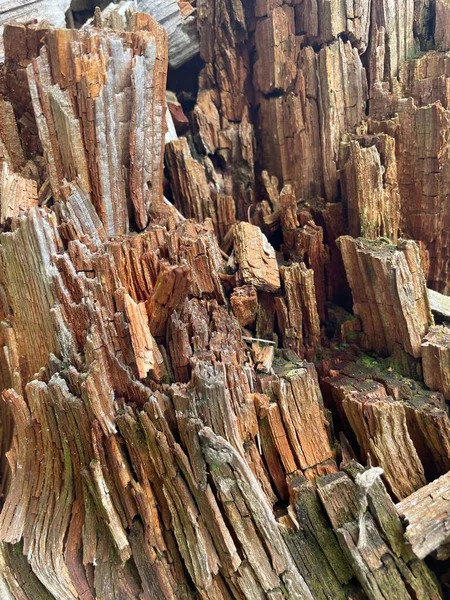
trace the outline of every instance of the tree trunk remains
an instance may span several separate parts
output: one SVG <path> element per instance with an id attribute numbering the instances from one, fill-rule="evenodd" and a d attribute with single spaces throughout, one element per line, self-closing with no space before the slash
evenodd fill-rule
<path id="1" fill-rule="evenodd" d="M 4 600 L 439 600 L 450 595 L 450 417 L 450 146 L 450 4 L 445 0 L 298 1 L 266 0 L 128 1 L 96 11 L 81 29 L 54 28 L 45 22 L 7 23 L 4 32 L 5 62 L 0 73 L 0 595 Z"/>

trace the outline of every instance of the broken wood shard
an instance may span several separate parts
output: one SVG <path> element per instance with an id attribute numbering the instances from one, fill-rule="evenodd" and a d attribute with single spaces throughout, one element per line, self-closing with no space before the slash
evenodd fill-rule
<path id="1" fill-rule="evenodd" d="M 143 13 L 149 13 L 168 33 L 169 60 L 171 67 L 178 68 L 185 63 L 197 55 L 199 51 L 199 43 L 196 19 L 196 10 L 192 2 L 175 0 L 163 1 L 136 0 L 137 10 Z"/>
<path id="2" fill-rule="evenodd" d="M 257 289 L 270 292 L 278 291 L 280 287 L 280 276 L 274 249 L 269 243 L 266 237 L 259 228 L 248 223 L 239 223 L 234 230 L 234 236 L 236 257 L 239 267 L 239 274 L 244 283 L 254 285 Z"/>
<path id="3" fill-rule="evenodd" d="M 141 230 L 147 225 L 151 206 L 162 201 L 162 167 L 165 125 L 165 87 L 167 68 L 167 38 L 164 30 L 148 16 L 135 16 L 130 23 L 131 31 L 128 36 L 117 34 L 111 35 L 89 28 L 76 32 L 72 30 L 50 31 L 40 55 L 28 68 L 31 94 L 41 142 L 48 160 L 51 187 L 55 198 L 60 197 L 60 186 L 64 178 L 71 180 L 78 176 L 88 192 L 109 236 L 128 232 L 132 215 Z M 65 77 L 55 76 L 60 65 L 64 65 Z M 134 212 L 129 215 L 128 204 L 131 200 Z"/>
<path id="4" fill-rule="evenodd" d="M 406 526 L 406 538 L 411 545 L 412 550 L 417 557 L 422 559 L 441 546 L 450 541 L 449 529 L 450 511 L 448 493 L 450 476 L 447 474 L 417 491 L 396 505 L 397 512 L 404 521 Z"/>
<path id="5" fill-rule="evenodd" d="M 424 375 L 424 381 L 430 389 L 439 391 L 443 393 L 446 399 L 450 399 L 450 329 L 444 326 L 440 327 L 432 327 L 422 343 L 422 359 Z"/>
<path id="6" fill-rule="evenodd" d="M 421 356 L 421 340 L 427 332 L 432 320 L 425 283 L 417 247 L 414 242 L 406 241 L 400 242 L 397 247 L 382 241 L 371 242 L 361 239 L 355 239 L 345 236 L 338 240 L 350 286 L 352 290 L 354 311 L 361 319 L 368 346 L 383 355 L 387 356 L 393 353 L 395 344 L 399 344 L 407 353 L 416 358 Z"/>

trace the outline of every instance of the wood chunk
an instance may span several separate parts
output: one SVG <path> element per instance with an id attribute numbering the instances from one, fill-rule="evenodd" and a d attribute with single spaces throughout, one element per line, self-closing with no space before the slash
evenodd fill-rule
<path id="1" fill-rule="evenodd" d="M 382 237 L 390 239 L 393 243 L 397 243 L 398 232 L 400 220 L 400 198 L 397 181 L 397 170 L 395 152 L 395 140 L 390 136 L 381 134 L 376 138 L 369 139 L 365 138 L 355 139 L 351 138 L 341 143 L 341 183 L 347 203 L 348 223 L 349 233 L 354 237 L 362 237 L 373 240 Z"/>
<path id="2" fill-rule="evenodd" d="M 202 149 L 206 154 L 212 155 L 221 148 L 219 140 L 221 128 L 221 123 L 220 114 L 216 105 L 216 96 L 212 90 L 206 89 L 200 91 L 198 95 L 196 104 L 193 113 L 193 119 Z"/>
<path id="3" fill-rule="evenodd" d="M 155 20 L 159 23 L 167 30 L 169 46 L 169 61 L 172 68 L 178 68 L 191 59 L 199 52 L 199 42 L 196 23 L 196 10 L 188 1 L 186 3 L 188 10 L 182 10 L 182 4 L 177 0 L 162 1 L 144 0 L 137 0 L 137 9 L 142 12 L 151 14 Z"/>
<path id="4" fill-rule="evenodd" d="M 174 197 L 174 202 L 177 209 L 187 218 L 193 218 L 202 223 L 209 216 L 216 222 L 214 207 L 211 197 L 210 188 L 208 183 L 203 165 L 193 158 L 186 137 L 182 137 L 171 142 L 166 145 L 166 156 L 171 176 L 171 187 Z"/>
<path id="5" fill-rule="evenodd" d="M 0 54 L 8 54 L 9 50 L 8 41 L 3 38 L 4 27 L 7 22 L 28 23 L 34 20 L 46 21 L 56 27 L 66 27 L 65 14 L 70 6 L 69 0 L 41 0 L 37 2 L 23 4 L 22 0 L 7 0 L 2 6 L 0 18 Z M 26 48 L 21 50 L 26 52 Z M 5 42 L 5 48 L 2 47 Z"/>
<path id="6" fill-rule="evenodd" d="M 281 298 L 275 298 L 278 322 L 284 347 L 293 349 L 299 356 L 303 356 L 305 351 L 308 360 L 312 359 L 320 342 L 320 322 L 317 307 L 314 282 L 314 272 L 310 269 L 306 269 L 304 264 L 295 263 L 291 266 L 281 266 L 280 272 L 285 298 L 285 303 L 281 304 Z"/>
<path id="7" fill-rule="evenodd" d="M 409 354 L 416 358 L 421 356 L 421 341 L 432 322 L 432 319 L 417 247 L 413 241 L 401 241 L 396 247 L 381 241 L 372 242 L 359 238 L 355 240 L 348 236 L 340 237 L 338 242 L 342 255 L 348 280 L 352 291 L 354 312 L 361 318 L 363 330 L 367 337 L 367 346 L 386 356 L 392 354 L 396 342 Z"/>
<path id="8" fill-rule="evenodd" d="M 187 297 L 190 287 L 190 272 L 187 265 L 174 266 L 170 266 L 163 261 L 155 285 L 153 294 L 148 305 L 147 310 L 149 317 L 149 324 L 152 335 L 159 337 L 164 335 L 167 322 L 171 312 L 182 304 Z"/>
<path id="9" fill-rule="evenodd" d="M 341 417 L 349 422 L 359 444 L 363 458 L 370 457 L 371 464 L 382 467 L 384 471 L 384 478 L 392 492 L 399 498 L 403 498 L 426 483 L 424 470 L 409 431 L 408 407 L 388 396 L 385 386 L 375 381 L 363 378 L 359 381 L 344 375 L 338 375 L 323 380 L 332 394 Z M 414 415 L 410 415 L 411 420 L 414 421 Z M 430 422 L 430 432 L 432 427 Z"/>
<path id="10" fill-rule="evenodd" d="M 150 16 L 137 13 L 131 16 L 131 30 L 136 32 L 136 38 L 141 38 L 144 47 L 134 59 L 131 74 L 131 87 L 133 98 L 130 120 L 129 136 L 130 154 L 130 195 L 135 209 L 136 221 L 139 228 L 143 230 L 148 223 L 150 209 L 152 204 L 161 203 L 163 186 L 162 167 L 164 148 L 165 116 L 166 112 L 165 93 L 167 74 L 167 34 L 164 28 L 158 25 Z"/>
<path id="11" fill-rule="evenodd" d="M 371 122 L 369 128 L 371 132 L 383 132 L 396 137 L 396 149 L 399 191 L 401 198 L 401 228 L 404 235 L 419 242 L 421 247 L 422 261 L 428 286 L 441 293 L 448 294 L 448 254 L 449 242 L 445 193 L 440 192 L 447 187 L 447 165 L 446 140 L 441 136 L 449 119 L 447 63 L 444 54 L 435 53 L 413 61 L 404 69 L 402 82 L 405 94 L 413 96 L 409 98 L 400 98 L 402 91 L 400 86 L 389 97 L 377 118 L 397 113 L 394 119 Z"/>
<path id="12" fill-rule="evenodd" d="M 80 31 L 58 30 L 50 32 L 40 56 L 28 67 L 30 89 L 40 137 L 48 163 L 52 192 L 56 198 L 60 197 L 60 186 L 64 177 L 71 181 L 78 175 L 86 191 L 92 193 L 92 201 L 109 236 L 125 233 L 129 229 L 128 198 L 132 202 L 136 223 L 141 230 L 147 225 L 151 206 L 162 202 L 162 168 L 165 126 L 165 90 L 167 67 L 167 43 L 165 31 L 147 15 L 135 14 L 130 21 L 131 32 L 127 35 L 111 34 L 88 28 Z M 64 77 L 58 74 L 60 65 L 64 65 Z M 156 51 L 157 61 L 152 59 L 152 51 Z"/>
<path id="13" fill-rule="evenodd" d="M 163 359 L 156 343 L 150 331 L 149 323 L 146 308 L 144 303 L 135 303 L 129 295 L 125 293 L 124 298 L 126 314 L 130 324 L 131 339 L 136 358 L 140 378 L 145 378 L 148 374 L 157 381 L 161 381 L 164 373 L 163 368 Z"/>
<path id="14" fill-rule="evenodd" d="M 446 142 L 442 135 L 450 118 L 450 111 L 438 103 L 419 108 L 407 101 L 399 112 L 399 131 L 397 149 L 397 160 L 400 192 L 402 199 L 403 230 L 410 238 L 422 241 L 427 258 L 424 268 L 428 286 L 446 295 L 450 290 L 450 284 L 448 271 L 450 218 L 446 206 L 445 194 L 439 192 L 446 188 L 447 166 Z M 425 138 L 418 138 L 418 131 L 423 131 Z M 417 151 L 413 153 L 408 149 L 416 146 Z"/>
<path id="15" fill-rule="evenodd" d="M 270 344 L 266 345 L 260 342 L 252 343 L 252 352 L 253 358 L 255 365 L 256 370 L 261 372 L 270 373 L 272 369 L 272 365 L 274 358 L 275 354 L 275 350 L 274 345 Z"/>
<path id="16" fill-rule="evenodd" d="M 323 593 L 322 588 L 330 584 L 334 587 L 333 582 L 336 578 L 341 585 L 347 583 L 352 578 L 352 572 L 338 545 L 336 538 L 329 527 L 325 512 L 321 505 L 318 493 L 313 484 L 300 476 L 293 479 L 289 482 L 290 486 L 291 503 L 295 510 L 295 514 L 299 527 L 297 534 L 300 538 L 302 532 L 307 546 L 312 550 L 316 559 L 320 561 L 322 574 L 314 568 L 313 572 L 315 576 L 323 577 L 324 582 L 319 586 L 315 584 L 311 577 L 307 584 L 319 594 Z M 339 598 L 340 592 L 336 590 Z"/>
<path id="17" fill-rule="evenodd" d="M 1 234 L 2 262 L 1 284 L 9 290 L 10 306 L 14 314 L 18 351 L 21 358 L 21 367 L 22 377 L 25 382 L 43 366 L 47 364 L 50 352 L 57 355 L 60 351 L 51 310 L 54 302 L 54 295 L 51 288 L 50 254 L 55 251 L 55 244 L 52 238 L 51 226 L 55 226 L 54 220 L 45 221 L 37 207 L 30 210 L 28 218 L 21 217 L 15 232 Z M 24 290 L 26 290 L 30 300 L 26 305 L 23 301 Z"/>
<path id="18" fill-rule="evenodd" d="M 419 57 L 409 60 L 401 65 L 398 78 L 401 85 L 401 93 L 402 97 L 406 98 L 413 97 L 416 107 L 426 107 L 439 101 L 445 109 L 449 107 L 448 72 L 448 63 L 449 57 L 447 53 L 432 51 Z M 398 99 L 398 106 L 400 107 L 402 103 Z M 412 108 L 408 106 L 407 110 Z"/>
<path id="19" fill-rule="evenodd" d="M 427 289 L 428 296 L 431 309 L 433 314 L 437 317 L 446 321 L 450 321 L 450 299 L 446 296 L 435 291 L 430 289 Z"/>
<path id="20" fill-rule="evenodd" d="M 223 117 L 232 121 L 241 121 L 245 110 L 245 87 L 249 62 L 248 51 L 246 47 L 247 33 L 244 10 L 241 0 L 232 0 L 234 19 L 216 19 L 216 15 L 226 14 L 227 3 L 223 0 L 219 0 L 219 4 L 215 4 L 215 0 L 201 0 L 198 6 L 198 26 L 200 37 L 200 55 L 206 64 L 208 71 L 205 76 L 217 85 Z M 201 86 L 206 88 L 211 86 Z"/>
<path id="21" fill-rule="evenodd" d="M 371 478 L 370 469 L 365 469 L 358 463 L 354 459 L 344 467 L 344 472 L 356 482 L 361 482 L 366 476 L 370 483 L 367 487 L 367 500 L 368 506 L 376 522 L 378 527 L 387 540 L 390 547 L 396 556 L 405 558 L 406 560 L 410 559 L 410 553 L 405 546 L 404 533 L 405 531 L 396 510 L 396 506 L 388 493 L 380 477 L 375 475 Z M 372 475 L 376 472 L 372 470 Z"/>
<path id="22" fill-rule="evenodd" d="M 347 418 L 343 410 L 343 400 L 346 395 L 355 395 L 361 398 L 385 400 L 387 394 L 403 405 L 405 411 L 407 430 L 419 458 L 423 466 L 426 478 L 429 481 L 447 472 L 450 467 L 450 420 L 443 396 L 428 391 L 424 385 L 402 376 L 391 369 L 387 370 L 380 365 L 375 363 L 369 367 L 363 358 L 360 362 L 341 365 L 339 374 L 333 370 L 333 377 L 322 378 L 321 383 L 328 402 L 332 401 L 331 406 L 341 421 L 341 425 L 348 435 Z"/>
<path id="23" fill-rule="evenodd" d="M 341 40 L 323 48 L 318 54 L 318 79 L 321 93 L 319 118 L 323 139 L 323 175 L 325 187 L 325 196 L 328 201 L 332 201 L 336 198 L 337 188 L 337 173 L 336 169 L 341 135 L 359 124 L 363 117 L 365 101 L 367 96 L 367 90 L 366 75 L 357 51 L 348 41 L 345 45 Z M 335 92 L 342 89 L 340 93 Z"/>
<path id="24" fill-rule="evenodd" d="M 364 452 L 371 456 L 372 464 L 382 466 L 386 480 L 393 493 L 400 499 L 405 497 L 425 484 L 423 468 L 408 432 L 404 408 L 399 404 L 388 398 L 380 401 L 364 402 L 351 396 L 344 400 L 344 409 L 357 435 L 359 443 Z"/>
<path id="25" fill-rule="evenodd" d="M 439 327 L 435 326 L 430 328 L 422 343 L 422 361 L 425 384 L 432 390 L 436 390 L 442 392 L 448 401 L 450 398 L 450 329 L 444 326 Z"/>
<path id="26" fill-rule="evenodd" d="M 373 376 L 384 385 L 388 393 L 403 403 L 405 409 L 408 431 L 418 455 L 424 467 L 425 475 L 429 481 L 447 472 L 450 467 L 450 421 L 447 407 L 444 400 L 440 394 L 433 394 L 416 382 L 403 378 L 398 374 L 382 372 L 384 373 L 374 373 Z"/>
<path id="27" fill-rule="evenodd" d="M 450 42 L 448 26 L 450 22 L 450 8 L 446 0 L 436 0 L 435 15 L 435 23 L 434 40 L 437 49 L 445 51 L 450 50 Z"/>
<path id="28" fill-rule="evenodd" d="M 327 475 L 318 479 L 317 484 L 317 490 L 333 527 L 333 529 L 337 530 L 347 523 L 357 519 L 359 510 L 356 492 L 356 487 L 352 480 L 343 472 Z"/>
<path id="29" fill-rule="evenodd" d="M 23 177 L 16 173 L 10 173 L 7 162 L 3 162 L 0 183 L 0 223 L 4 224 L 6 220 L 28 212 L 32 207 L 36 207 L 38 203 L 37 192 L 37 185 L 35 181 Z"/>
<path id="30" fill-rule="evenodd" d="M 310 46 L 300 50 L 298 68 L 298 82 L 295 90 L 279 96 L 262 97 L 260 110 L 261 134 L 261 144 L 264 167 L 283 184 L 294 184 L 301 197 L 308 199 L 324 195 L 329 202 L 337 198 L 337 163 L 341 136 L 359 124 L 363 117 L 367 88 L 365 72 L 356 49 L 340 39 L 322 48 L 317 55 Z M 301 170 L 296 159 L 300 155 L 303 159 Z M 345 89 L 345 93 L 337 92 Z"/>
<path id="31" fill-rule="evenodd" d="M 105 230 L 91 202 L 89 195 L 79 181 L 69 183 L 61 188 L 63 202 L 58 203 L 59 215 L 61 220 L 60 231 L 63 238 L 67 241 L 71 240 L 74 241 L 78 239 L 86 245 L 92 252 L 100 248 L 102 244 L 106 242 L 107 238 Z"/>
<path id="32" fill-rule="evenodd" d="M 321 226 L 317 225 L 311 217 L 310 212 L 306 211 L 304 218 L 306 222 L 295 232 L 295 254 L 304 260 L 309 269 L 313 271 L 315 293 L 317 304 L 317 310 L 322 323 L 325 319 L 326 288 L 325 277 L 325 272 L 328 260 L 328 252 L 323 242 L 324 238 L 324 231 Z"/>
<path id="33" fill-rule="evenodd" d="M 20 140 L 19 133 L 12 105 L 10 102 L 0 99 L 0 159 L 6 162 L 9 168 L 14 171 L 19 171 L 25 162 L 25 159 Z"/>
<path id="34" fill-rule="evenodd" d="M 234 238 L 236 258 L 239 268 L 239 274 L 244 283 L 254 285 L 256 289 L 271 292 L 277 292 L 280 288 L 280 276 L 275 251 L 259 228 L 248 223 L 241 222 L 234 228 Z"/>
<path id="35" fill-rule="evenodd" d="M 386 502 L 381 498 L 386 492 L 379 488 L 378 473 L 374 468 L 357 474 L 354 482 L 343 473 L 327 476 L 318 480 L 318 492 L 336 531 L 340 546 L 352 569 L 368 598 L 375 600 L 387 597 L 395 591 L 396 596 L 407 600 L 415 595 L 422 598 L 432 598 L 436 600 L 442 597 L 440 590 L 433 576 L 424 564 L 414 559 L 406 548 L 401 558 L 389 546 L 386 540 L 393 540 L 391 536 L 385 538 L 385 522 L 382 516 L 387 507 Z M 394 546 L 398 551 L 398 544 Z"/>
<path id="36" fill-rule="evenodd" d="M 234 533 L 244 550 L 251 544 L 254 548 L 247 556 L 251 567 L 255 574 L 258 585 L 266 594 L 282 585 L 292 594 L 302 599 L 313 599 L 304 580 L 298 571 L 290 556 L 280 531 L 267 502 L 257 482 L 247 465 L 231 445 L 219 436 L 214 435 L 210 428 L 204 428 L 199 433 L 203 453 L 207 462 L 212 468 L 212 475 L 215 485 L 220 491 L 223 507 L 233 528 Z"/>
<path id="37" fill-rule="evenodd" d="M 177 134 L 181 136 L 183 134 L 189 129 L 190 124 L 188 119 L 185 114 L 181 105 L 178 101 L 176 95 L 166 93 L 167 106 L 169 111 Z"/>
<path id="38" fill-rule="evenodd" d="M 243 327 L 253 327 L 255 323 L 258 305 L 258 301 L 256 288 L 251 285 L 240 287 L 236 287 L 233 291 L 230 297 L 230 301 L 233 312 L 240 325 Z"/>
<path id="39" fill-rule="evenodd" d="M 406 524 L 406 538 L 411 545 L 412 550 L 417 557 L 422 559 L 441 546 L 448 543 L 450 539 L 449 528 L 450 513 L 449 498 L 450 474 L 446 474 L 433 482 L 423 487 L 404 499 L 396 505 L 397 511 Z"/>
<path id="40" fill-rule="evenodd" d="M 205 293 L 208 297 L 213 297 L 223 304 L 225 300 L 224 293 L 219 276 L 222 265 L 222 258 L 217 240 L 212 230 L 212 225 L 210 221 L 203 225 L 187 221 L 179 225 L 177 230 L 169 233 L 168 240 L 168 253 L 171 260 L 177 263 L 186 263 L 191 271 L 191 284 L 190 293 L 200 299 Z"/>
<path id="41" fill-rule="evenodd" d="M 128 30 L 129 22 L 131 16 L 136 10 L 136 5 L 134 0 L 121 0 L 117 4 L 112 2 L 100 11 L 96 6 L 93 17 L 87 20 L 82 27 L 87 27 L 91 26 L 99 28 L 99 29 L 106 28 L 117 30 Z M 71 12 L 76 12 L 79 7 L 72 5 Z"/>
<path id="42" fill-rule="evenodd" d="M 326 431 L 326 422 L 322 407 L 322 399 L 318 384 L 316 371 L 312 364 L 304 363 L 303 366 L 292 369 L 282 366 L 277 377 L 270 376 L 261 380 L 263 392 L 273 394 L 276 400 L 285 433 L 282 433 L 280 426 L 272 430 L 275 447 L 280 443 L 291 450 L 286 450 L 293 455 L 297 468 L 304 470 L 320 464 L 332 458 L 332 453 Z M 277 410 L 273 415 L 274 426 L 279 422 Z M 282 441 L 285 435 L 287 443 Z"/>
<path id="43" fill-rule="evenodd" d="M 275 187 L 277 195 L 277 202 L 280 208 L 280 217 L 283 234 L 283 242 L 287 248 L 292 249 L 295 247 L 295 241 L 296 237 L 295 233 L 299 225 L 297 214 L 297 200 L 292 186 L 288 184 L 284 186 L 279 195 L 278 194 L 278 189 Z M 278 184 L 277 178 L 274 178 Z"/>
<path id="44" fill-rule="evenodd" d="M 383 31 L 389 51 L 386 57 L 383 75 L 383 80 L 387 81 L 396 76 L 401 63 L 413 54 L 415 47 L 415 42 L 413 32 L 413 26 L 415 15 L 415 4 L 419 6 L 423 3 L 415 3 L 414 0 L 405 0 L 405 2 L 385 0 L 373 0 L 373 27 Z M 372 48 L 372 52 L 377 51 Z"/>
<path id="45" fill-rule="evenodd" d="M 325 0 L 319 0 L 315 2 L 306 1 L 295 6 L 297 29 L 299 33 L 306 33 L 307 43 L 310 45 L 332 41 L 343 34 L 351 39 L 360 52 L 364 52 L 368 44 L 371 7 L 370 3 L 361 5 L 354 1 L 344 4 L 330 4 Z"/>
<path id="46" fill-rule="evenodd" d="M 297 72 L 298 43 L 295 34 L 295 28 L 294 7 L 283 5 L 274 8 L 266 18 L 257 20 L 255 33 L 257 58 L 254 65 L 255 73 L 255 87 L 265 95 L 275 92 L 288 92 L 292 90 Z"/>

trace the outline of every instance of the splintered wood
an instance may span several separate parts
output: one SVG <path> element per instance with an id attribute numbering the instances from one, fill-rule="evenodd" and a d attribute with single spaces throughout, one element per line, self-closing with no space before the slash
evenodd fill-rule
<path id="1" fill-rule="evenodd" d="M 446 400 L 450 400 L 450 220 L 450 77 L 449 2 L 442 0 L 302 1 L 282 0 L 128 0 L 94 11 L 91 0 L 76 0 L 68 16 L 94 14 L 80 29 L 53 28 L 47 21 L 5 24 L 5 59 L 0 76 L 0 595 L 7 600 L 441 600 L 447 597 L 450 550 L 450 422 Z M 44 17 L 53 0 L 36 1 Z"/>
<path id="2" fill-rule="evenodd" d="M 345 235 L 337 240 L 342 253 L 347 277 L 352 291 L 354 313 L 361 318 L 364 331 L 367 337 L 367 347 L 387 356 L 393 353 L 395 344 L 399 344 L 405 352 L 416 358 L 421 356 L 421 342 L 432 322 L 432 318 L 417 246 L 412 241 L 401 241 L 397 247 L 383 241 L 372 242 L 359 238 L 355 240 Z"/>
<path id="3" fill-rule="evenodd" d="M 450 473 L 447 473 L 432 483 L 422 488 L 395 506 L 397 511 L 406 524 L 406 538 L 411 545 L 412 550 L 417 557 L 423 559 L 429 554 L 450 541 Z"/>
<path id="4" fill-rule="evenodd" d="M 27 68 L 31 95 L 40 138 L 48 166 L 51 189 L 55 199 L 61 196 L 60 186 L 64 179 L 71 181 L 78 175 L 84 188 L 91 193 L 93 203 L 109 236 L 127 233 L 130 219 L 134 219 L 139 229 L 144 229 L 148 222 L 151 205 L 162 201 L 162 170 L 165 124 L 165 87 L 167 68 L 167 36 L 165 30 L 147 15 L 136 14 L 131 20 L 131 31 L 114 34 L 87 28 L 78 32 L 71 30 L 52 30 L 47 34 L 44 51 Z"/>

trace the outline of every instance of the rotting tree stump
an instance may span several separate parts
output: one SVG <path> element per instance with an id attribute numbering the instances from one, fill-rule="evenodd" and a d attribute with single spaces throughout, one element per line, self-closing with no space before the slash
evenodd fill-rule
<path id="1" fill-rule="evenodd" d="M 450 422 L 448 412 L 450 369 L 450 207 L 449 203 L 450 133 L 448 2 L 374 0 L 364 3 L 221 0 L 138 0 L 98 9 L 81 29 L 56 29 L 45 22 L 7 23 L 4 28 L 5 61 L 0 74 L 0 389 L 0 598 L 7 600 L 347 600 L 439 600 L 450 596 Z"/>

